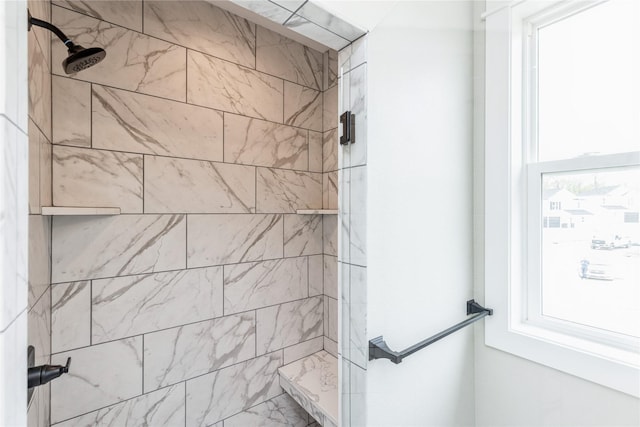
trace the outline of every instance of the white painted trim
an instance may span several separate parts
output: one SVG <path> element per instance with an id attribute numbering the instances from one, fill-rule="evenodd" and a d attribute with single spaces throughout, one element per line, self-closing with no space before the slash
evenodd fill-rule
<path id="1" fill-rule="evenodd" d="M 531 154 L 525 147 L 527 121 L 521 122 L 528 97 L 522 95 L 522 86 L 523 72 L 528 67 L 523 55 L 526 50 L 528 23 L 550 16 L 549 2 L 517 2 L 517 11 L 514 2 L 488 14 L 486 22 L 485 179 L 485 305 L 494 308 L 494 315 L 485 320 L 487 345 L 640 398 L 640 354 L 606 346 L 608 357 L 601 356 L 604 344 L 538 327 L 526 321 L 525 272 L 522 263 L 527 251 L 523 235 L 526 231 L 524 220 L 532 202 L 523 199 L 527 179 L 524 166 Z M 588 168 L 603 161 L 606 156 L 578 158 L 563 164 L 546 162 L 537 167 Z M 568 8 L 586 7 L 599 3 L 595 1 L 570 2 L 562 1 L 555 3 Z M 630 153 L 628 160 L 637 159 L 637 153 Z"/>

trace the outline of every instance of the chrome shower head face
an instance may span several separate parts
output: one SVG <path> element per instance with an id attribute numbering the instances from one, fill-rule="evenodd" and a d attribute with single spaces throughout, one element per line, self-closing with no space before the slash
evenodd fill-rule
<path id="1" fill-rule="evenodd" d="M 79 45 L 72 45 L 69 49 L 69 56 L 63 61 L 62 65 L 65 73 L 70 74 L 76 73 L 97 64 L 105 58 L 106 54 L 104 49 L 95 47 L 86 49 Z"/>

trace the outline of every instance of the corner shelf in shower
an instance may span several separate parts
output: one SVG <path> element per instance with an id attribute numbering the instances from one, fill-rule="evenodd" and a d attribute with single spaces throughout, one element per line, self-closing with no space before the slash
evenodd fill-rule
<path id="1" fill-rule="evenodd" d="M 300 215 L 337 215 L 339 210 L 335 209 L 336 210 L 329 209 L 311 209 L 307 210 L 297 210 L 296 213 Z"/>
<path id="2" fill-rule="evenodd" d="M 279 368 L 280 386 L 319 423 L 324 427 L 336 427 L 338 423 L 338 363 L 337 358 L 323 350 Z"/>
<path id="3" fill-rule="evenodd" d="M 49 206 L 41 208 L 41 214 L 44 216 L 87 216 L 110 215 L 118 215 L 121 213 L 121 209 L 117 207 L 68 207 Z"/>

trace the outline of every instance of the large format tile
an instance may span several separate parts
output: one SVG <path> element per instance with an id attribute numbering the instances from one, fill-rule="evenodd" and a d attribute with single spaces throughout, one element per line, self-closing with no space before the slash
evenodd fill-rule
<path id="1" fill-rule="evenodd" d="M 366 268 L 352 265 L 350 269 L 350 291 L 349 320 L 350 330 L 349 334 L 350 356 L 350 360 L 361 367 L 366 369 L 368 357 L 368 343 L 366 337 L 366 276 L 367 272 Z"/>
<path id="2" fill-rule="evenodd" d="M 193 213 L 249 213 L 254 210 L 255 196 L 255 167 L 191 160 L 150 156 L 145 156 L 144 166 L 145 170 L 144 183 L 144 213 L 174 213 L 178 212 Z"/>
<path id="3" fill-rule="evenodd" d="M 146 392 L 208 373 L 249 359 L 255 356 L 256 343 L 255 338 L 255 312 L 247 312 L 174 328 L 145 335 L 144 340 L 144 355 L 145 359 L 144 374 L 144 387 Z"/>
<path id="4" fill-rule="evenodd" d="M 337 241 L 337 215 L 323 215 L 323 253 L 327 255 L 338 256 Z"/>
<path id="5" fill-rule="evenodd" d="M 323 172 L 330 172 L 338 170 L 338 155 L 339 139 L 338 135 L 337 128 L 330 130 L 323 133 L 323 142 L 322 146 L 323 154 Z"/>
<path id="6" fill-rule="evenodd" d="M 210 267 L 206 268 L 97 280 L 92 281 L 92 344 L 104 342 L 221 316 L 223 311 L 222 292 L 222 267 Z"/>
<path id="7" fill-rule="evenodd" d="M 338 299 L 338 272 L 337 257 L 328 255 L 323 255 L 324 273 L 324 294 L 332 298 Z"/>
<path id="8" fill-rule="evenodd" d="M 324 55 L 324 66 L 325 64 L 324 72 L 324 76 L 326 83 L 322 90 L 326 90 L 331 87 L 338 83 L 338 71 L 339 73 L 338 64 L 338 52 L 330 48 Z"/>
<path id="9" fill-rule="evenodd" d="M 48 140 L 51 140 L 51 71 L 49 67 L 47 53 L 43 51 L 44 48 L 39 44 L 34 35 L 30 34 L 28 40 L 28 109 L 28 114 Z"/>
<path id="10" fill-rule="evenodd" d="M 350 226 L 350 263 L 358 265 L 367 266 L 366 255 L 366 206 L 367 176 L 366 166 L 361 167 L 356 167 L 351 169 L 351 187 L 350 191 L 351 195 L 350 202 L 351 211 Z"/>
<path id="11" fill-rule="evenodd" d="M 186 418 L 188 426 L 199 426 L 210 425 L 281 394 L 281 389 L 278 383 L 278 369 L 282 364 L 282 352 L 275 352 L 187 381 L 187 413 Z"/>
<path id="12" fill-rule="evenodd" d="M 223 152 L 223 120 L 222 113 L 206 108 L 194 106 L 183 103 L 106 87 L 94 85 L 93 90 L 92 111 L 93 147 L 121 151 L 205 160 L 222 160 Z"/>
<path id="13" fill-rule="evenodd" d="M 323 294 L 323 272 L 324 266 L 323 259 L 323 255 L 317 255 L 308 257 L 309 263 L 309 296 L 315 296 Z"/>
<path id="14" fill-rule="evenodd" d="M 324 9 L 315 3 L 307 0 L 296 12 L 297 15 L 301 16 L 343 38 L 352 41 L 365 34 L 365 32 L 347 22 L 344 21 L 330 12 Z"/>
<path id="15" fill-rule="evenodd" d="M 287 302 L 307 297 L 308 291 L 307 259 L 303 257 L 233 265 L 224 267 L 224 309 L 225 315 Z"/>
<path id="16" fill-rule="evenodd" d="M 349 100 L 349 109 L 355 116 L 355 143 L 350 146 L 350 166 L 356 166 L 365 165 L 367 160 L 367 100 L 366 96 L 367 88 L 367 65 L 365 64 L 352 70 L 349 74 L 349 89 L 350 93 Z"/>
<path id="17" fill-rule="evenodd" d="M 53 202 L 55 206 L 96 207 L 119 207 L 123 213 L 142 213 L 142 196 L 143 160 L 142 155 L 55 145 L 53 149 Z"/>
<path id="18" fill-rule="evenodd" d="M 323 209 L 338 209 L 338 174 L 337 170 L 332 172 L 327 172 L 322 174 L 323 180 Z"/>
<path id="19" fill-rule="evenodd" d="M 285 27 L 286 27 L 302 35 L 318 42 L 335 50 L 339 50 L 348 45 L 350 42 L 334 33 L 298 15 L 293 15 L 293 17 L 287 21 Z"/>
<path id="20" fill-rule="evenodd" d="M 319 209 L 322 205 L 322 191 L 321 174 L 314 173 L 273 169 L 257 168 L 257 211 L 264 213 L 294 213 L 299 209 Z"/>
<path id="21" fill-rule="evenodd" d="M 322 215 L 284 215 L 284 257 L 290 257 L 308 255 L 322 254 Z"/>
<path id="22" fill-rule="evenodd" d="M 317 337 L 321 336 L 323 332 L 323 302 L 321 297 L 314 297 L 257 310 L 256 314 L 257 336 L 257 354 L 262 354 L 270 352 Z"/>
<path id="23" fill-rule="evenodd" d="M 224 161 L 228 163 L 234 163 L 290 169 L 307 170 L 309 162 L 307 131 L 305 130 L 275 123 L 231 114 L 225 114 L 224 133 Z"/>
<path id="24" fill-rule="evenodd" d="M 272 31 L 258 26 L 257 31 L 256 69 L 282 78 L 286 80 L 318 90 L 322 90 L 322 53 L 301 44 Z"/>
<path id="25" fill-rule="evenodd" d="M 186 2 L 172 1 L 152 1 L 146 0 L 144 4 L 144 29 L 145 33 L 186 47 L 195 50 L 242 65 L 255 68 L 255 55 L 256 41 L 255 24 L 204 1 L 190 1 Z"/>
<path id="26" fill-rule="evenodd" d="M 290 396 L 283 394 L 224 420 L 225 427 L 245 427 L 249 426 L 254 427 L 307 427 L 308 423 L 308 413 L 296 403 Z"/>
<path id="27" fill-rule="evenodd" d="M 338 127 L 338 86 L 334 86 L 329 89 L 323 93 L 323 131 L 327 131 Z M 358 117 L 356 120 L 360 118 Z"/>
<path id="28" fill-rule="evenodd" d="M 292 14 L 292 12 L 270 1 L 258 0 L 229 0 L 232 2 L 261 16 L 279 24 L 284 23 Z"/>
<path id="29" fill-rule="evenodd" d="M 211 107 L 219 110 L 282 123 L 283 119 L 283 80 L 197 52 L 188 50 L 188 80 L 187 101 L 193 104 Z"/>
<path id="30" fill-rule="evenodd" d="M 31 118 L 29 118 L 28 123 L 28 173 L 29 177 L 28 188 L 28 194 L 29 214 L 37 214 L 41 213 L 40 194 L 40 149 L 46 138 L 40 131 Z"/>
<path id="31" fill-rule="evenodd" d="M 322 350 L 323 348 L 323 340 L 324 342 L 322 335 L 317 337 L 285 348 L 283 351 L 284 355 L 284 364 L 287 364 L 305 357 Z"/>
<path id="32" fill-rule="evenodd" d="M 322 92 L 286 81 L 284 83 L 284 121 L 286 124 L 316 131 L 322 131 L 323 124 L 322 121 Z"/>
<path id="33" fill-rule="evenodd" d="M 56 353 L 91 345 L 91 285 L 89 280 L 77 282 L 63 283 L 52 286 L 51 307 L 51 352 Z"/>
<path id="34" fill-rule="evenodd" d="M 319 132 L 309 131 L 309 171 L 316 172 L 322 172 L 323 168 L 323 134 Z"/>
<path id="35" fill-rule="evenodd" d="M 51 422 L 56 423 L 142 394 L 142 337 L 136 337 L 80 349 L 64 353 L 59 353 L 52 356 L 52 364 L 65 364 L 68 357 L 72 357 L 71 372 L 60 377 L 51 383 Z"/>
<path id="36" fill-rule="evenodd" d="M 46 290 L 50 284 L 51 264 L 51 218 L 38 215 L 29 215 L 28 257 L 28 282 L 29 286 L 28 295 L 28 306 L 31 308 Z"/>
<path id="37" fill-rule="evenodd" d="M 185 236 L 186 232 L 186 221 L 183 215 L 122 215 L 111 217 L 55 217 L 53 221 L 52 252 L 52 281 L 55 283 L 151 272 L 186 268 L 185 254 L 186 250 Z"/>
<path id="38" fill-rule="evenodd" d="M 66 35 L 76 43 L 88 47 L 103 47 L 107 52 L 107 57 L 99 64 L 83 71 L 79 76 L 83 80 L 178 100 L 185 101 L 186 67 L 186 56 L 185 49 L 167 42 L 65 9 L 53 6 L 52 20 L 54 24 L 64 29 Z M 53 64 L 59 64 L 67 57 L 67 52 L 62 43 L 54 43 L 52 47 Z M 56 65 L 52 71 L 56 74 L 63 75 L 63 70 Z"/>
<path id="39" fill-rule="evenodd" d="M 224 214 L 220 215 L 189 215 L 187 219 L 187 264 L 189 268 L 202 266 L 230 264 L 279 258 L 283 256 L 283 220 L 281 215 L 267 215 Z"/>
<path id="40" fill-rule="evenodd" d="M 83 81 L 57 76 L 52 76 L 52 92 L 53 102 L 52 107 L 53 127 L 52 142 L 56 144 L 69 145 L 81 147 L 91 147 L 91 84 Z"/>
<path id="41" fill-rule="evenodd" d="M 34 346 L 35 352 L 35 365 L 48 364 L 51 352 L 51 299 L 50 290 L 48 289 L 28 312 L 28 345 Z"/>
<path id="42" fill-rule="evenodd" d="M 26 422 L 26 415 L 27 387 L 25 387 L 25 377 L 27 366 L 27 312 L 23 311 L 6 328 L 0 329 L 0 359 L 4 363 L 0 368 L 0 374 L 3 378 L 0 382 L 0 394 L 3 398 L 0 408 L 0 426 L 24 426 Z"/>
<path id="43" fill-rule="evenodd" d="M 56 427 L 106 427 L 143 426 L 184 427 L 185 423 L 185 384 L 179 384 L 150 393 L 74 418 L 56 425 Z"/>
<path id="44" fill-rule="evenodd" d="M 52 0 L 53 4 L 105 21 L 137 31 L 142 33 L 142 9 L 143 1 L 139 0 L 97 1 L 93 0 Z"/>

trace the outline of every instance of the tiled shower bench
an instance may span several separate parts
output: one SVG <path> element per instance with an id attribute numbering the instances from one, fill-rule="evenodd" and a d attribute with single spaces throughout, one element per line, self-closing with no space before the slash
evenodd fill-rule
<path id="1" fill-rule="evenodd" d="M 337 358 L 325 351 L 321 351 L 279 368 L 280 386 L 319 423 L 324 427 L 338 427 L 338 363 Z"/>

